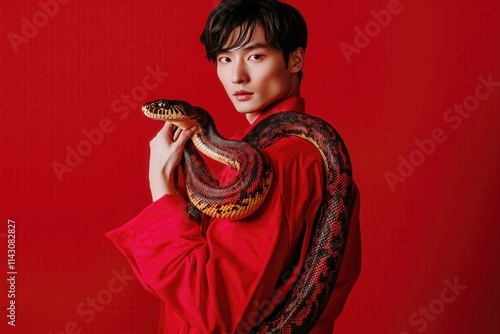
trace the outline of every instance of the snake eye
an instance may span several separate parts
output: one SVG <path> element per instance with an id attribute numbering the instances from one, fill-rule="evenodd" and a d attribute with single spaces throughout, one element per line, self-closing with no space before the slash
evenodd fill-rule
<path id="1" fill-rule="evenodd" d="M 165 109 L 169 108 L 169 103 L 165 101 L 162 101 L 160 105 L 160 107 Z"/>

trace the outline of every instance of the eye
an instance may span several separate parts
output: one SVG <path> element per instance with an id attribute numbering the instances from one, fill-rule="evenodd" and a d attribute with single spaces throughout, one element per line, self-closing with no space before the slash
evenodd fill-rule
<path id="1" fill-rule="evenodd" d="M 221 63 L 229 63 L 231 61 L 230 58 L 226 57 L 227 56 L 223 56 L 221 57 L 217 60 Z"/>
<path id="2" fill-rule="evenodd" d="M 249 59 L 249 60 L 254 61 L 262 60 L 263 59 L 263 55 L 258 54 L 254 54 L 250 56 Z"/>

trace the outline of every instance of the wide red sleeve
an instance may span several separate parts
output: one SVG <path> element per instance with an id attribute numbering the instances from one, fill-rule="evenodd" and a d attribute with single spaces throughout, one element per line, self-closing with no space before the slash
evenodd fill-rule
<path id="1" fill-rule="evenodd" d="M 204 234 L 199 225 L 189 219 L 185 209 L 187 204 L 181 196 L 166 195 L 150 205 L 136 217 L 124 225 L 107 233 L 108 237 L 128 259 L 136 275 L 144 287 L 159 298 L 187 323 L 202 332 L 219 333 L 232 333 L 242 328 L 249 329 L 259 318 L 259 310 L 269 304 L 278 284 L 291 263 L 300 257 L 298 269 L 305 254 L 315 215 L 321 201 L 322 187 L 322 160 L 317 150 L 309 143 L 299 138 L 292 137 L 283 139 L 263 151 L 272 162 L 274 177 L 273 184 L 264 204 L 254 213 L 245 219 L 237 221 L 213 219 Z M 285 280 L 284 285 L 289 288 L 291 279 Z"/>

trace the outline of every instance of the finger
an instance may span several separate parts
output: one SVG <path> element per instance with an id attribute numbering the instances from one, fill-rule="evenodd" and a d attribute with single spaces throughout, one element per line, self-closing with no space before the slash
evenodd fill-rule
<path id="1" fill-rule="evenodd" d="M 179 137 L 182 131 L 180 128 L 176 127 L 173 133 L 173 141 L 177 141 L 177 140 Z"/>
<path id="2" fill-rule="evenodd" d="M 162 139 L 162 140 L 166 140 L 169 142 L 174 141 L 172 140 L 173 132 L 175 126 L 173 123 L 169 122 L 165 122 L 165 123 L 159 131 L 155 137 L 157 140 Z"/>
<path id="3" fill-rule="evenodd" d="M 192 128 L 184 130 L 179 134 L 177 142 L 178 142 L 182 145 L 189 139 L 190 139 L 196 130 L 197 127 L 196 126 L 192 127 Z"/>
<path id="4" fill-rule="evenodd" d="M 173 133 L 175 126 L 173 123 L 169 122 L 165 122 L 165 123 L 161 129 L 160 132 L 161 132 L 165 134 Z"/>

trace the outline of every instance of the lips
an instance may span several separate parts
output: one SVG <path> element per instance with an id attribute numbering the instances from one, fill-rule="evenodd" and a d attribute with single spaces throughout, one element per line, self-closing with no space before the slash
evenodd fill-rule
<path id="1" fill-rule="evenodd" d="M 253 93 L 243 90 L 238 90 L 232 95 L 235 96 L 236 100 L 241 101 L 246 101 L 250 99 L 252 97 Z"/>

